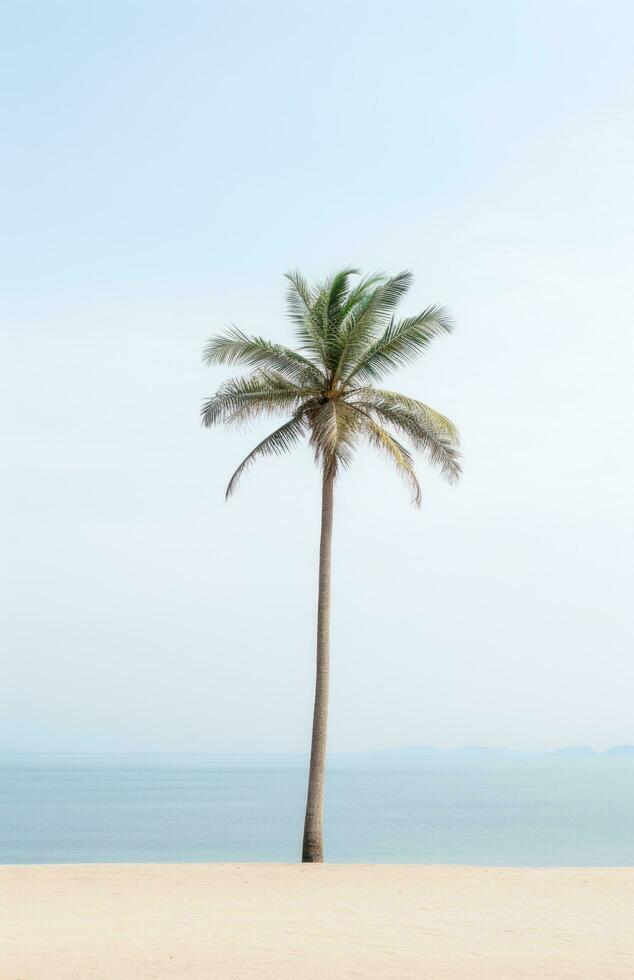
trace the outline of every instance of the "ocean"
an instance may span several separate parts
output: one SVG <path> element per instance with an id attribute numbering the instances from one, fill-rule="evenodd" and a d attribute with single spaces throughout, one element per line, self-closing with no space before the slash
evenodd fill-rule
<path id="1" fill-rule="evenodd" d="M 634 758 L 580 757 L 537 754 L 411 753 L 332 757 L 328 773 L 325 830 L 326 858 L 332 862 L 399 862 L 529 866 L 634 865 Z M 300 849 L 307 766 L 299 757 L 186 755 L 69 755 L 8 753 L 0 756 L 0 863 L 216 861 L 297 862 Z"/>

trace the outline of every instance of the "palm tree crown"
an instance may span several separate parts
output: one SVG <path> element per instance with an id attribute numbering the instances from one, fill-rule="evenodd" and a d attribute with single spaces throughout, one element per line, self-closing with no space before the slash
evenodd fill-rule
<path id="1" fill-rule="evenodd" d="M 436 336 L 452 332 L 452 321 L 443 307 L 431 305 L 418 315 L 397 319 L 393 311 L 412 283 L 412 274 L 406 271 L 392 277 L 376 274 L 356 279 L 359 270 L 347 267 L 311 288 L 298 272 L 288 272 L 288 310 L 297 336 L 297 350 L 230 328 L 210 340 L 202 353 L 205 364 L 245 365 L 252 369 L 248 375 L 229 380 L 202 406 L 203 425 L 246 423 L 258 416 L 283 413 L 291 416 L 254 448 L 235 471 L 227 487 L 227 496 L 232 494 L 242 473 L 260 456 L 285 454 L 307 435 L 322 473 L 333 477 L 350 463 L 356 446 L 362 440 L 384 453 L 408 485 L 414 503 L 419 507 L 422 493 L 414 470 L 412 452 L 399 441 L 404 437 L 413 449 L 424 453 L 450 483 L 460 475 L 457 429 L 449 419 L 420 401 L 374 385 L 392 370 L 405 365 L 424 352 Z"/>

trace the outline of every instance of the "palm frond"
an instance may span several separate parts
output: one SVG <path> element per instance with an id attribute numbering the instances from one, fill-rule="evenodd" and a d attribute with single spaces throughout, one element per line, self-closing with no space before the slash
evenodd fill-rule
<path id="1" fill-rule="evenodd" d="M 305 384 L 309 382 L 319 385 L 324 379 L 323 374 L 313 362 L 298 352 L 283 345 L 273 343 L 260 337 L 247 335 L 237 327 L 231 326 L 221 333 L 210 339 L 203 350 L 203 362 L 208 365 L 215 364 L 235 365 L 244 364 L 253 367 L 268 367 L 283 374 L 292 381 Z"/>
<path id="2" fill-rule="evenodd" d="M 297 271 L 291 270 L 284 274 L 289 283 L 286 299 L 288 314 L 295 328 L 295 332 L 301 348 L 319 359 L 320 363 L 325 365 L 325 352 L 319 317 L 314 308 L 317 297 L 316 293 L 311 290 L 303 276 Z"/>
<path id="3" fill-rule="evenodd" d="M 362 276 L 353 288 L 351 288 L 341 311 L 342 319 L 349 314 L 360 301 L 388 278 L 383 272 L 379 271 Z"/>
<path id="4" fill-rule="evenodd" d="M 346 384 L 354 379 L 359 383 L 370 383 L 392 370 L 405 366 L 423 353 L 437 336 L 450 333 L 453 328 L 453 323 L 447 311 L 441 306 L 431 305 L 419 315 L 399 320 L 391 320 L 383 335 L 369 346 L 346 376 Z"/>
<path id="5" fill-rule="evenodd" d="M 312 293 L 312 299 L 310 307 L 310 327 L 313 344 L 319 339 L 320 357 L 327 373 L 331 375 L 338 361 L 342 340 L 341 333 L 342 309 L 345 305 L 349 291 L 349 280 L 354 275 L 358 275 L 358 271 L 351 267 L 347 267 L 315 284 Z"/>
<path id="6" fill-rule="evenodd" d="M 360 398 L 384 406 L 401 409 L 413 415 L 422 419 L 425 424 L 430 424 L 447 435 L 457 447 L 460 442 L 460 436 L 457 426 L 446 416 L 421 401 L 400 393 L 385 389 L 378 389 L 371 386 L 367 386 L 351 391 L 351 396 Z"/>
<path id="7" fill-rule="evenodd" d="M 359 271 L 352 267 L 347 267 L 328 278 L 320 285 L 317 291 L 318 297 L 313 308 L 316 316 L 322 325 L 321 331 L 324 343 L 325 365 L 331 373 L 338 362 L 343 339 L 341 331 L 342 315 L 350 291 L 349 282 L 353 275 L 359 275 Z"/>
<path id="8" fill-rule="evenodd" d="M 411 285 L 413 275 L 407 270 L 389 278 L 380 277 L 376 283 L 368 287 L 345 317 L 341 326 L 342 342 L 334 376 L 337 380 L 346 376 L 365 353 L 381 329 L 385 328 L 387 318 Z"/>
<path id="9" fill-rule="evenodd" d="M 326 295 L 326 301 L 324 307 L 324 323 L 327 331 L 338 328 L 342 311 L 345 307 L 350 294 L 349 281 L 352 276 L 358 276 L 361 272 L 353 267 L 346 267 L 333 275 L 325 282 L 323 288 Z"/>
<path id="10" fill-rule="evenodd" d="M 221 423 L 243 423 L 257 416 L 274 414 L 278 412 L 295 410 L 302 402 L 318 393 L 317 389 L 303 388 L 290 382 L 282 375 L 276 372 L 260 370 L 249 376 L 231 379 L 221 385 L 216 394 L 203 403 L 201 410 L 202 424 L 206 427 Z"/>
<path id="11" fill-rule="evenodd" d="M 408 450 L 386 430 L 375 422 L 371 415 L 358 405 L 353 405 L 354 409 L 360 417 L 361 421 L 359 430 L 368 440 L 373 447 L 388 457 L 412 494 L 412 502 L 416 507 L 420 507 L 422 496 L 421 488 L 414 470 L 413 459 Z"/>
<path id="12" fill-rule="evenodd" d="M 311 310 L 314 300 L 314 295 L 306 280 L 298 270 L 289 270 L 284 275 L 290 284 L 287 293 L 287 303 L 289 314 L 292 320 L 300 325 L 303 323 L 304 317 L 306 312 Z"/>
<path id="13" fill-rule="evenodd" d="M 282 455 L 290 451 L 298 442 L 305 433 L 305 427 L 302 414 L 298 413 L 286 423 L 271 433 L 256 446 L 245 458 L 235 471 L 230 480 L 226 492 L 226 498 L 232 495 L 240 478 L 246 469 L 255 462 L 258 457 L 263 456 Z"/>
<path id="14" fill-rule="evenodd" d="M 392 392 L 382 392 L 375 389 L 365 389 L 363 396 L 350 403 L 379 421 L 389 425 L 401 434 L 407 436 L 416 450 L 426 455 L 432 464 L 439 468 L 443 477 L 452 484 L 459 479 L 461 472 L 458 434 L 455 426 L 444 416 L 423 403 Z"/>

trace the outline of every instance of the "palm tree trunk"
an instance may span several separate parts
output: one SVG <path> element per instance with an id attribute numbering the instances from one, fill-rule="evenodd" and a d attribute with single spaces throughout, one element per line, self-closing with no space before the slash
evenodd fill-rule
<path id="1" fill-rule="evenodd" d="M 316 679 L 309 777 L 302 854 L 302 862 L 323 862 L 323 807 L 326 754 L 329 675 L 329 642 L 331 575 L 331 557 L 334 475 L 324 470 L 322 493 L 321 534 L 320 540 Z"/>

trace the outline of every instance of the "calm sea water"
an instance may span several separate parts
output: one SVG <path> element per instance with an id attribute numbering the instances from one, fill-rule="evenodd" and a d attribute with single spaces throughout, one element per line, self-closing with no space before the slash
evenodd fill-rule
<path id="1" fill-rule="evenodd" d="M 447 755 L 420 760 L 333 758 L 327 784 L 326 847 L 328 860 L 335 862 L 408 862 L 504 865 L 634 865 L 634 759 L 573 759 L 542 756 L 483 759 Z M 159 861 L 296 861 L 299 852 L 306 778 L 305 762 L 296 759 L 205 756 L 41 756 L 19 754 L 0 756 L 0 863 Z"/>

